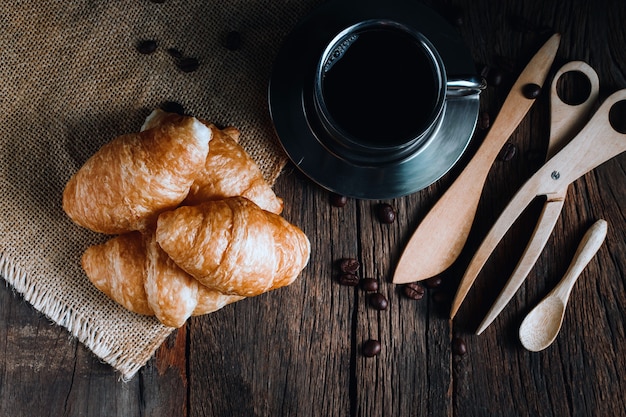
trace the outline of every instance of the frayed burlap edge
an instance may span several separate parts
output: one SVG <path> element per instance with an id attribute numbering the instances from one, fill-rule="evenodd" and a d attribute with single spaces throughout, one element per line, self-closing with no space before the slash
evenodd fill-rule
<path id="1" fill-rule="evenodd" d="M 120 372 L 122 381 L 126 382 L 132 379 L 137 372 L 148 362 L 165 339 L 173 332 L 174 328 L 164 328 L 154 335 L 150 344 L 146 345 L 141 355 L 131 356 L 126 352 L 118 347 L 108 338 L 106 333 L 97 328 L 86 318 L 78 314 L 53 295 L 39 289 L 26 273 L 16 266 L 4 254 L 0 254 L 0 276 L 29 303 L 37 310 L 56 323 L 65 328 L 99 358 Z"/>

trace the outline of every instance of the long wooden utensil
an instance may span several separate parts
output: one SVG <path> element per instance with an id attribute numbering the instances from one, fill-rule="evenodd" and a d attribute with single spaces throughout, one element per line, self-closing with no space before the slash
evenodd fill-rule
<path id="1" fill-rule="evenodd" d="M 535 99 L 526 97 L 523 92 L 524 85 L 533 84 L 542 86 L 556 55 L 560 42 L 560 34 L 555 34 L 547 41 L 531 60 L 514 84 L 489 132 L 473 158 L 459 176 L 422 221 L 409 241 L 400 259 L 395 271 L 393 282 L 398 284 L 423 280 L 439 274 L 449 267 L 457 258 L 466 242 L 473 222 L 483 187 L 490 169 L 502 147 L 527 113 Z"/>
<path id="2" fill-rule="evenodd" d="M 592 108 L 596 104 L 599 92 L 599 79 L 597 73 L 587 64 L 581 61 L 574 61 L 566 64 L 558 70 L 553 79 L 550 91 L 550 115 L 551 119 L 550 132 L 547 155 L 547 161 L 562 148 L 564 144 L 571 139 L 579 132 L 589 119 Z M 535 264 L 552 233 L 564 205 L 567 192 L 567 186 L 559 192 L 551 195 L 547 198 L 540 216 L 531 238 L 523 254 L 506 284 L 476 331 L 477 335 L 482 333 L 504 308 L 522 284 Z M 590 90 L 587 99 L 580 104 L 570 105 L 562 100 L 557 90 L 557 86 L 562 75 L 574 71 L 587 77 L 590 84 Z"/>
<path id="3" fill-rule="evenodd" d="M 626 88 L 614 93 L 605 100 L 582 130 L 560 151 L 545 164 L 518 190 L 494 224 L 486 236 L 470 262 L 457 290 L 451 309 L 450 318 L 454 317 L 470 288 L 490 255 L 519 216 L 536 197 L 541 196 L 548 197 L 559 193 L 580 177 L 601 164 L 621 153 L 626 151 L 626 133 L 616 130 L 611 123 L 611 111 L 615 105 L 626 102 Z"/>

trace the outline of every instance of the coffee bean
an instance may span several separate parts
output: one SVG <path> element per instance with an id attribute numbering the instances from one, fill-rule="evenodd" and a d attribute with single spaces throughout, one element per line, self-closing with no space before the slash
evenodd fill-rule
<path id="1" fill-rule="evenodd" d="M 185 56 L 184 55 L 182 52 L 175 48 L 168 48 L 167 51 L 167 53 L 171 56 L 176 59 L 181 59 Z"/>
<path id="2" fill-rule="evenodd" d="M 166 101 L 159 107 L 164 111 L 170 113 L 175 113 L 181 115 L 185 115 L 185 111 L 183 106 L 180 103 L 172 101 Z"/>
<path id="3" fill-rule="evenodd" d="M 415 282 L 413 283 L 409 283 L 404 285 L 402 290 L 403 290 L 404 295 L 408 298 L 415 300 L 419 300 L 423 298 L 425 293 L 425 289 L 420 283 Z"/>
<path id="4" fill-rule="evenodd" d="M 479 115 L 478 119 L 477 124 L 478 129 L 482 130 L 486 130 L 489 129 L 490 125 L 490 116 L 488 112 L 481 112 Z"/>
<path id="5" fill-rule="evenodd" d="M 142 40 L 144 41 L 140 41 L 137 45 L 137 49 L 139 53 L 144 54 L 150 54 L 156 51 L 158 45 L 156 41 L 152 40 Z"/>
<path id="6" fill-rule="evenodd" d="M 339 208 L 343 207 L 347 204 L 348 198 L 345 196 L 334 193 L 330 193 L 330 202 L 332 206 L 339 207 Z"/>
<path id="7" fill-rule="evenodd" d="M 374 308 L 378 310 L 386 310 L 388 306 L 388 302 L 386 297 L 382 294 L 378 292 L 377 292 L 370 295 L 369 298 L 370 305 Z"/>
<path id="8" fill-rule="evenodd" d="M 432 289 L 441 286 L 441 285 L 443 281 L 441 277 L 436 276 L 431 278 L 430 278 L 423 281 L 424 286 L 426 286 L 426 288 Z"/>
<path id="9" fill-rule="evenodd" d="M 535 99 L 539 96 L 541 92 L 541 88 L 539 85 L 532 83 L 527 83 L 529 84 L 525 84 L 522 88 L 522 92 L 525 97 L 529 99 Z"/>
<path id="10" fill-rule="evenodd" d="M 452 341 L 452 351 L 454 355 L 462 356 L 466 354 L 467 352 L 467 348 L 465 342 L 462 338 L 458 337 L 454 337 Z"/>
<path id="11" fill-rule="evenodd" d="M 391 205 L 386 203 L 381 203 L 377 205 L 377 214 L 378 218 L 381 223 L 390 224 L 394 222 L 396 217 L 396 213 Z"/>
<path id="12" fill-rule="evenodd" d="M 183 72 L 188 73 L 192 72 L 198 69 L 199 65 L 199 63 L 198 59 L 191 57 L 187 57 L 179 60 L 176 64 L 179 69 Z"/>
<path id="13" fill-rule="evenodd" d="M 362 352 L 364 356 L 369 357 L 373 357 L 379 354 L 381 350 L 381 344 L 378 340 L 371 339 L 363 343 L 362 350 Z"/>
<path id="14" fill-rule="evenodd" d="M 235 31 L 230 31 L 226 36 L 225 42 L 225 46 L 228 50 L 235 51 L 241 48 L 241 36 L 239 32 Z"/>
<path id="15" fill-rule="evenodd" d="M 341 285 L 348 286 L 356 286 L 360 283 L 360 279 L 356 274 L 348 273 L 343 273 L 338 276 L 338 281 Z"/>
<path id="16" fill-rule="evenodd" d="M 338 262 L 338 266 L 341 272 L 346 273 L 350 273 L 355 274 L 360 268 L 360 264 L 358 260 L 353 258 L 343 258 Z"/>
<path id="17" fill-rule="evenodd" d="M 371 292 L 375 292 L 379 290 L 379 285 L 377 280 L 373 278 L 365 278 L 361 280 L 361 286 L 364 291 Z"/>
<path id="18" fill-rule="evenodd" d="M 161 4 L 165 2 L 165 0 L 150 0 L 152 3 Z"/>
<path id="19" fill-rule="evenodd" d="M 510 142 L 506 142 L 502 149 L 500 151 L 498 157 L 498 159 L 502 161 L 507 162 L 513 159 L 517 153 L 517 149 L 516 145 Z"/>

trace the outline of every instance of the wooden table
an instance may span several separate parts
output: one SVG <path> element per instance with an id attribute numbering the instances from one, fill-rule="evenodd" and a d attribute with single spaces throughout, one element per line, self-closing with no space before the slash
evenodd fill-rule
<path id="1" fill-rule="evenodd" d="M 523 286 L 497 320 L 482 336 L 474 336 L 474 330 L 510 274 L 535 222 L 541 202 L 532 206 L 508 234 L 483 270 L 453 323 L 448 320 L 449 300 L 475 248 L 515 190 L 542 164 L 548 137 L 548 104 L 544 93 L 510 139 L 517 152 L 511 160 L 497 160 L 491 169 L 468 244 L 456 264 L 442 275 L 444 284 L 417 301 L 406 298 L 390 279 L 401 250 L 422 217 L 452 181 L 482 139 L 484 131 L 479 130 L 461 164 L 429 188 L 406 197 L 383 201 L 394 206 L 398 216 L 394 224 L 380 224 L 374 212 L 379 201 L 349 201 L 343 209 L 331 206 L 328 195 L 289 165 L 274 188 L 285 201 L 284 216 L 307 232 L 312 244 L 312 259 L 299 280 L 287 288 L 237 303 L 211 315 L 193 319 L 172 335 L 134 379 L 127 383 L 60 327 L 52 324 L 6 286 L 0 286 L 0 416 L 401 416 L 626 416 L 626 289 L 626 154 L 615 158 L 574 183 L 552 238 Z M 481 109 L 494 119 L 516 74 L 553 30 L 563 35 L 555 67 L 569 60 L 585 60 L 599 71 L 602 99 L 626 84 L 626 3 L 619 0 L 516 1 L 456 0 L 455 22 L 480 68 L 483 64 L 504 71 L 501 85 L 491 85 L 482 96 Z M 609 221 L 608 238 L 575 287 L 561 332 L 555 343 L 540 353 L 529 353 L 520 344 L 516 335 L 521 320 L 563 275 L 584 232 L 599 217 Z M 361 276 L 376 278 L 390 305 L 385 312 L 370 308 L 364 290 L 338 285 L 334 261 L 352 256 L 362 261 Z M 360 345 L 370 338 L 380 340 L 383 349 L 376 358 L 363 357 Z M 458 337 L 466 342 L 467 354 L 455 354 L 451 341 Z M 433 5 L 440 11 L 451 9 L 443 0 Z"/>

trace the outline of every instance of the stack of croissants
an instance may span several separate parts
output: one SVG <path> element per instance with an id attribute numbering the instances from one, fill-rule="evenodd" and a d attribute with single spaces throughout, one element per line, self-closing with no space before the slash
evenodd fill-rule
<path id="1" fill-rule="evenodd" d="M 63 210 L 77 224 L 93 231 L 114 236 L 104 243 L 88 247 L 80 260 L 88 279 L 106 295 L 129 310 L 139 314 L 156 316 L 159 321 L 169 327 L 181 327 L 189 317 L 213 312 L 230 303 L 291 284 L 306 266 L 310 253 L 310 243 L 304 232 L 281 217 L 283 203 L 263 177 L 259 167 L 238 142 L 240 132 L 232 126 L 221 130 L 214 125 L 193 117 L 155 110 L 148 116 L 139 132 L 119 136 L 103 146 L 70 178 L 63 192 Z"/>

